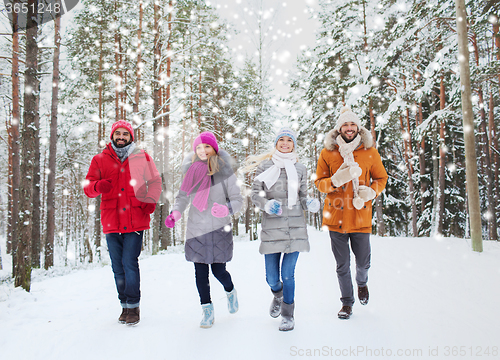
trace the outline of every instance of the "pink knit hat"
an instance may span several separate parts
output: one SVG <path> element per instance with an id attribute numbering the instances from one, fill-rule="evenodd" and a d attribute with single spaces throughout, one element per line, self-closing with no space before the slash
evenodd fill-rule
<path id="1" fill-rule="evenodd" d="M 113 137 L 113 133 L 114 133 L 116 129 L 120 128 L 124 128 L 128 130 L 131 136 L 132 141 L 134 141 L 134 131 L 132 125 L 128 122 L 124 120 L 119 120 L 112 125 L 111 130 L 110 138 L 112 141 Z"/>
<path id="2" fill-rule="evenodd" d="M 212 132 L 210 132 L 206 131 L 197 136 L 193 143 L 193 149 L 196 153 L 196 147 L 200 144 L 204 143 L 209 145 L 213 147 L 216 153 L 218 153 L 219 149 L 216 137 L 215 136 Z"/>

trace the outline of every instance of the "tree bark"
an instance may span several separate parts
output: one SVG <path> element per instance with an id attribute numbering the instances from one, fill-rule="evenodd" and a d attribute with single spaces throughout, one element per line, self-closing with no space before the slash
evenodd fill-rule
<path id="1" fill-rule="evenodd" d="M 167 16 L 168 28 L 167 54 L 166 63 L 166 76 L 167 82 L 165 92 L 164 112 L 167 114 L 163 117 L 163 135 L 164 139 L 163 144 L 163 169 L 162 178 L 163 190 L 161 198 L 162 198 L 160 209 L 161 219 L 166 218 L 170 212 L 169 207 L 169 201 L 167 197 L 167 191 L 169 184 L 169 155 L 170 149 L 169 134 L 168 130 L 170 125 L 171 81 L 171 75 L 172 59 L 171 55 L 172 39 L 172 15 L 173 11 L 169 11 Z M 171 243 L 171 229 L 166 227 L 163 221 L 160 221 L 160 232 L 161 236 L 160 241 L 160 246 L 162 250 L 166 250 Z M 173 10 L 173 4 L 172 0 L 169 0 L 169 10 Z"/>
<path id="2" fill-rule="evenodd" d="M 446 157 L 445 134 L 445 123 L 443 119 L 440 124 L 440 128 L 439 161 L 439 216 L 437 226 L 437 232 L 442 235 L 443 229 L 443 224 L 445 220 L 445 181 Z M 445 107 L 445 96 L 444 75 L 442 75 L 440 82 L 440 110 L 443 110 Z"/>
<path id="3" fill-rule="evenodd" d="M 493 192 L 494 186 L 494 177 L 491 168 L 492 164 L 490 156 L 487 124 L 486 115 L 484 108 L 484 101 L 481 86 L 478 90 L 478 94 L 480 107 L 481 127 L 483 135 L 483 144 L 485 163 L 486 183 L 488 203 L 488 214 L 487 218 L 488 222 L 489 238 L 491 240 L 498 240 L 497 231 L 496 200 Z"/>
<path id="4" fill-rule="evenodd" d="M 162 128 L 161 119 L 156 119 L 161 110 L 161 93 L 159 80 L 160 80 L 161 49 L 161 45 L 159 29 L 160 7 L 156 2 L 154 8 L 154 37 L 153 52 L 154 56 L 153 65 L 153 90 L 153 119 L 155 119 L 153 124 L 154 140 L 154 158 L 156 166 L 160 174 L 163 174 L 163 168 L 162 143 L 158 138 L 163 133 Z M 153 213 L 153 229 L 152 252 L 153 255 L 158 253 L 160 242 L 161 232 L 160 234 L 161 224 L 161 211 L 159 209 Z"/>
<path id="5" fill-rule="evenodd" d="M 20 112 L 20 91 L 19 68 L 19 47 L 18 18 L 17 13 L 13 12 L 12 57 L 12 109 L 11 132 L 11 148 L 12 166 L 11 195 L 12 203 L 10 225 L 11 223 L 11 244 L 6 244 L 12 255 L 12 276 L 16 277 L 16 261 L 15 261 L 17 249 L 18 229 L 20 191 L 20 148 L 19 144 L 20 138 L 19 132 L 21 115 Z M 19 1 L 14 0 L 13 5 Z"/>
<path id="6" fill-rule="evenodd" d="M 382 195 L 376 198 L 375 203 L 375 208 L 377 216 L 377 236 L 385 236 L 385 224 L 383 216 L 383 206 Z M 371 97 L 369 99 L 369 106 L 370 122 L 371 132 L 375 146 L 377 145 L 375 128 L 376 126 L 376 122 L 373 110 L 373 101 Z"/>
<path id="7" fill-rule="evenodd" d="M 57 144 L 57 128 L 59 76 L 60 41 L 61 43 L 60 30 L 60 16 L 56 16 L 55 21 L 55 26 L 54 43 L 55 47 L 53 57 L 52 91 L 51 114 L 50 130 L 49 151 L 49 158 L 47 186 L 47 234 L 45 244 L 45 255 L 44 268 L 48 269 L 54 265 L 54 256 L 53 252 L 54 248 L 55 228 L 55 190 L 56 168 Z M 56 0 L 59 5 L 61 0 Z"/>
<path id="8" fill-rule="evenodd" d="M 467 194 L 470 219 L 470 225 L 472 244 L 472 249 L 481 253 L 483 249 L 482 242 L 481 216 L 477 165 L 477 160 L 475 150 L 474 122 L 471 98 L 472 93 L 471 88 L 467 27 L 467 17 L 464 0 L 456 0 L 457 31 L 458 37 L 458 57 L 460 69 L 463 122 L 464 124 L 464 134 L 466 165 L 466 176 L 468 195 Z"/>
<path id="9" fill-rule="evenodd" d="M 495 106 L 494 101 L 493 94 L 494 93 L 490 92 L 489 105 L 489 129 L 490 149 L 490 153 L 492 161 L 492 165 L 495 170 L 495 174 L 494 183 L 498 189 L 499 173 L 500 162 L 498 153 L 499 149 L 498 142 L 498 135 L 494 117 L 494 108 Z M 498 195 L 498 190 L 494 192 L 494 193 Z"/>
<path id="10" fill-rule="evenodd" d="M 30 240 L 32 233 L 33 189 L 34 172 L 35 150 L 36 152 L 34 139 L 36 135 L 36 131 L 35 124 L 36 120 L 38 80 L 37 82 L 38 53 L 37 34 L 38 33 L 37 14 L 33 11 L 38 9 L 38 0 L 28 0 L 28 5 L 26 39 L 26 57 L 25 88 L 23 122 L 22 146 L 23 158 L 21 166 L 21 172 L 23 175 L 20 188 L 20 212 L 18 228 L 17 251 L 15 261 L 16 265 L 15 287 L 22 286 L 26 291 L 30 291 L 32 266 L 31 265 L 31 244 Z"/>

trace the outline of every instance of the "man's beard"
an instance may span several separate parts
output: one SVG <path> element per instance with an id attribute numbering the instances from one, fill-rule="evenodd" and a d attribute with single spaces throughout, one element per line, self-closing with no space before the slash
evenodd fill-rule
<path id="1" fill-rule="evenodd" d="M 120 148 L 126 147 L 127 146 L 131 144 L 132 140 L 129 141 L 125 143 L 121 143 L 119 144 L 113 139 L 112 141 L 115 146 L 115 147 Z"/>
<path id="2" fill-rule="evenodd" d="M 341 135 L 342 137 L 346 143 L 350 143 L 351 142 L 357 137 L 358 133 L 357 133 L 350 139 L 347 138 L 346 135 L 345 136 L 342 132 Z"/>

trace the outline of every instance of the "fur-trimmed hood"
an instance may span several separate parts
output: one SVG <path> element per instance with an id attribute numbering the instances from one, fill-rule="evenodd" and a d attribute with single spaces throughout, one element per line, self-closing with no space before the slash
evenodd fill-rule
<path id="1" fill-rule="evenodd" d="M 324 144 L 325 149 L 331 151 L 335 150 L 338 145 L 336 139 L 340 133 L 337 129 L 333 129 L 327 133 L 325 137 Z M 361 125 L 359 128 L 359 134 L 361 137 L 361 142 L 367 149 L 373 147 L 373 138 L 370 131 Z"/>

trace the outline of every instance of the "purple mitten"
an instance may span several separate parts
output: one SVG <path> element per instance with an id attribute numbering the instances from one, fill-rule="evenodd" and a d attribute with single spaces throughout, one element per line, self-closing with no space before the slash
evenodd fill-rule
<path id="1" fill-rule="evenodd" d="M 211 213 L 214 217 L 221 218 L 225 217 L 229 215 L 229 210 L 227 206 L 218 204 L 219 203 L 214 203 L 214 204 L 211 210 Z"/>
<path id="2" fill-rule="evenodd" d="M 175 222 L 179 220 L 181 218 L 181 214 L 179 211 L 175 210 L 171 212 L 171 213 L 165 220 L 165 224 L 168 228 L 172 228 L 175 226 Z"/>

